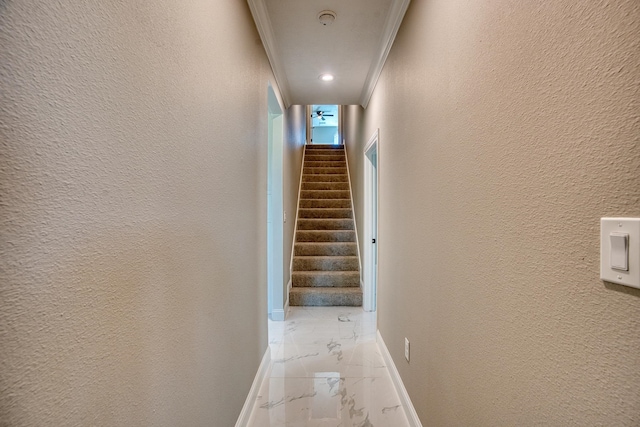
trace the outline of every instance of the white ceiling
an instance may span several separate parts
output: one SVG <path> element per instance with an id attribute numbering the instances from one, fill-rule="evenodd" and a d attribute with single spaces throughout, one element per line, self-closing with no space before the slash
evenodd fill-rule
<path id="1" fill-rule="evenodd" d="M 366 107 L 410 0 L 248 0 L 252 13 L 286 105 L 297 104 L 337 104 L 341 105 L 358 104 Z M 334 11 L 338 15 L 333 25 L 323 26 L 318 20 L 318 13 L 324 10 Z M 335 81 L 323 82 L 317 78 L 324 73 L 335 74 Z"/>

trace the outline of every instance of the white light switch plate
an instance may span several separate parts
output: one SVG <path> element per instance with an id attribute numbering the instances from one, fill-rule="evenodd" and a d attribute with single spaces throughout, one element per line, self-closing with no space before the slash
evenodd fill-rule
<path id="1" fill-rule="evenodd" d="M 640 218 L 601 218 L 600 253 L 600 278 L 606 281 L 637 288 L 640 288 Z M 613 268 L 612 265 L 611 249 L 612 235 L 628 234 L 628 271 L 624 271 L 618 268 Z M 618 256 L 614 256 L 615 261 Z M 615 264 L 620 264 L 616 260 Z"/>

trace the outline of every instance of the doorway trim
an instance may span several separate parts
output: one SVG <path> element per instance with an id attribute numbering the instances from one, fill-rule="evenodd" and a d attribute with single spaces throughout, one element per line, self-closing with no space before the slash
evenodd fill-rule
<path id="1" fill-rule="evenodd" d="M 283 221 L 284 208 L 283 189 L 284 182 L 283 173 L 284 127 L 284 120 L 283 109 L 270 83 L 268 89 L 268 136 L 267 159 L 267 294 L 268 314 L 272 320 L 284 320 L 285 316 L 284 306 L 285 302 L 284 268 Z"/>
<path id="2" fill-rule="evenodd" d="M 378 249 L 378 208 L 379 204 L 378 200 L 379 176 L 378 170 L 379 162 L 378 146 L 379 138 L 379 129 L 377 129 L 366 144 L 363 152 L 364 158 L 364 237 L 363 241 L 364 245 L 363 280 L 363 309 L 366 311 L 376 311 L 377 307 Z"/>

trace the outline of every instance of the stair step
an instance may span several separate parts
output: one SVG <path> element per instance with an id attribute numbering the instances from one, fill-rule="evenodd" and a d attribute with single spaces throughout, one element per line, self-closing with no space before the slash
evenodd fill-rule
<path id="1" fill-rule="evenodd" d="M 300 199 L 300 208 L 351 208 L 351 203 L 350 199 Z"/>
<path id="2" fill-rule="evenodd" d="M 350 190 L 303 190 L 300 195 L 301 199 L 350 199 Z"/>
<path id="3" fill-rule="evenodd" d="M 357 247 L 355 242 L 297 242 L 294 246 L 294 256 L 357 256 Z"/>
<path id="4" fill-rule="evenodd" d="M 308 167 L 304 166 L 303 174 L 320 174 L 324 175 L 339 174 L 347 174 L 347 170 L 346 167 Z"/>
<path id="5" fill-rule="evenodd" d="M 306 218 L 302 219 L 298 218 L 298 230 L 354 230 L 354 224 L 353 219 L 316 218 L 310 219 Z"/>
<path id="6" fill-rule="evenodd" d="M 298 272 L 321 271 L 358 271 L 359 269 L 358 256 L 295 256 L 293 260 L 293 271 Z"/>
<path id="7" fill-rule="evenodd" d="M 290 294 L 289 302 L 290 306 L 362 306 L 362 292 L 360 288 L 292 288 Z"/>
<path id="8" fill-rule="evenodd" d="M 355 242 L 355 232 L 352 230 L 298 230 L 296 233 L 296 242 Z"/>
<path id="9" fill-rule="evenodd" d="M 348 174 L 303 174 L 302 181 L 305 182 L 343 182 L 348 183 Z"/>
<path id="10" fill-rule="evenodd" d="M 309 209 L 301 208 L 298 213 L 299 221 L 300 219 L 323 218 L 352 218 L 352 214 L 351 209 L 347 208 L 332 209 L 330 208 L 313 208 Z"/>
<path id="11" fill-rule="evenodd" d="M 302 190 L 342 190 L 349 191 L 349 182 L 302 182 Z"/>
<path id="12" fill-rule="evenodd" d="M 344 153 L 317 153 L 305 153 L 305 161 L 345 161 L 346 157 L 345 157 Z"/>
<path id="13" fill-rule="evenodd" d="M 359 271 L 294 271 L 291 273 L 292 287 L 360 287 L 360 275 Z"/>
<path id="14" fill-rule="evenodd" d="M 356 238 L 354 230 L 296 230 L 296 242 L 355 242 Z"/>
<path id="15" fill-rule="evenodd" d="M 336 167 L 346 167 L 346 163 L 344 159 L 342 160 L 331 160 L 311 161 L 306 158 L 304 164 L 305 168 L 313 168 Z"/>

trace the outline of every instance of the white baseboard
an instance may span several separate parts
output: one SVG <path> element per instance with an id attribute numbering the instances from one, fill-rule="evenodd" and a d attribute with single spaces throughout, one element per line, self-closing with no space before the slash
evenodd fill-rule
<path id="1" fill-rule="evenodd" d="M 274 321 L 284 321 L 289 310 L 289 295 L 291 287 L 291 279 L 287 285 L 287 295 L 285 303 L 283 309 L 273 309 L 271 315 L 271 320 Z"/>
<path id="2" fill-rule="evenodd" d="M 271 316 L 271 320 L 276 321 L 283 321 L 285 320 L 286 308 L 284 309 L 273 309 L 272 312 Z"/>
<path id="3" fill-rule="evenodd" d="M 251 415 L 253 411 L 254 405 L 257 399 L 259 391 L 264 379 L 268 373 L 271 362 L 271 351 L 268 346 L 261 362 L 249 392 L 237 421 L 234 427 L 247 427 L 249 424 Z"/>
<path id="4" fill-rule="evenodd" d="M 422 427 L 421 421 L 419 419 L 410 398 L 397 369 L 394 362 L 382 337 L 379 330 L 377 330 L 377 344 L 381 351 L 384 360 L 387 367 L 393 383 L 399 396 L 402 405 L 405 411 L 410 427 Z"/>

